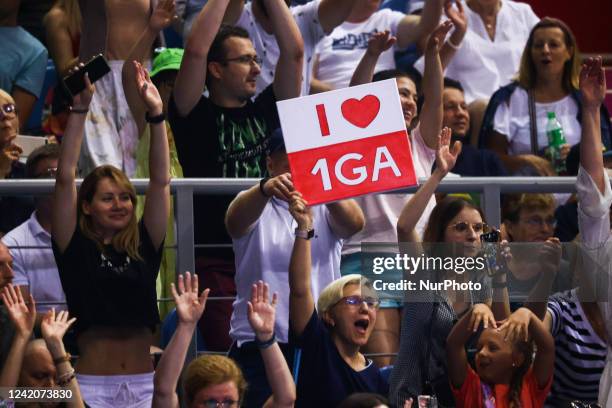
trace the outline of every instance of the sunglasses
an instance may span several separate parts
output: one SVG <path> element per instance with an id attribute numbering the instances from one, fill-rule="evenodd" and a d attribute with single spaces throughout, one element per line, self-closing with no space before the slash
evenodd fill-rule
<path id="1" fill-rule="evenodd" d="M 350 306 L 360 306 L 364 303 L 366 303 L 368 307 L 373 308 L 377 308 L 380 304 L 380 300 L 376 298 L 372 297 L 363 297 L 356 295 L 352 295 L 354 296 L 349 296 L 341 298 L 336 304 L 343 303 Z"/>
<path id="2" fill-rule="evenodd" d="M 485 223 L 480 222 L 478 223 L 459 222 L 448 226 L 448 227 L 453 229 L 459 233 L 463 233 L 467 231 L 471 227 L 474 232 L 479 233 L 485 233 L 490 231 L 490 227 Z"/>
<path id="3" fill-rule="evenodd" d="M 0 120 L 12 114 L 16 114 L 17 113 L 17 109 L 15 105 L 16 104 L 10 103 L 6 103 L 8 104 L 0 105 Z"/>

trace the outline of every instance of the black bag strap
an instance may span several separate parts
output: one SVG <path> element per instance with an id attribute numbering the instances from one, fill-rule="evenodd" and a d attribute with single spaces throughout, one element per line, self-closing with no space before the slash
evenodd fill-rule
<path id="1" fill-rule="evenodd" d="M 539 154 L 539 150 L 537 134 L 537 124 L 535 104 L 535 98 L 533 90 L 528 90 L 528 102 L 530 125 L 530 130 L 531 150 L 532 154 L 538 156 Z"/>

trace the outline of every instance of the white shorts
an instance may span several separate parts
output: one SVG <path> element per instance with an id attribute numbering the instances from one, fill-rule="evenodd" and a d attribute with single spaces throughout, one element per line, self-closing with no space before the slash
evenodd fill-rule
<path id="1" fill-rule="evenodd" d="M 153 380 L 154 376 L 154 372 L 150 373 L 118 376 L 103 376 L 85 375 L 77 374 L 77 379 L 83 399 L 91 408 L 150 408 L 152 404 L 154 385 Z"/>
<path id="2" fill-rule="evenodd" d="M 112 165 L 125 172 L 128 177 L 133 177 L 136 170 L 136 150 L 138 143 L 138 129 L 127 103 L 122 84 L 122 69 L 124 61 L 118 60 L 108 61 L 111 71 L 95 83 L 95 92 L 91 101 L 85 124 L 84 136 L 79 164 L 79 174 L 84 177 L 97 167 L 106 164 Z"/>

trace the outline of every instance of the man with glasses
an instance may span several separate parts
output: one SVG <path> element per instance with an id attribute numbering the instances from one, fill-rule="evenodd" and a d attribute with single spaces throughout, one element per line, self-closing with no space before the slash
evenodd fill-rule
<path id="1" fill-rule="evenodd" d="M 551 275 L 541 277 L 541 274 L 555 274 L 550 293 L 558 292 L 572 288 L 572 277 L 568 262 L 560 259 L 561 251 L 560 241 L 553 237 L 556 220 L 554 215 L 555 209 L 555 200 L 552 194 L 522 194 L 507 197 L 502 212 L 505 230 L 509 241 L 518 245 L 512 245 L 513 257 L 509 264 L 508 288 L 510 296 L 512 310 L 520 307 L 536 284 L 542 278 L 551 278 Z M 544 264 L 539 261 L 552 259 L 556 265 L 553 270 L 543 269 Z M 537 300 L 546 301 L 546 298 Z"/>
<path id="2" fill-rule="evenodd" d="M 261 73 L 260 59 L 246 31 L 238 27 L 220 26 L 230 0 L 209 0 L 198 16 L 186 43 L 184 54 L 168 109 L 169 119 L 175 139 L 178 155 L 185 177 L 211 177 L 224 178 L 263 177 L 266 171 L 265 156 L 270 133 L 280 125 L 275 101 L 299 96 L 302 78 L 303 42 L 299 31 L 284 0 L 265 0 L 280 50 L 274 83 L 255 98 L 257 78 Z M 231 244 L 222 219 L 233 196 L 201 196 L 194 198 L 194 224 L 196 244 L 218 245 L 212 248 L 196 248 L 196 271 L 200 277 L 202 286 L 211 288 L 211 296 L 235 296 L 233 251 L 229 247 L 219 248 L 219 244 Z M 225 302 L 226 312 L 215 327 L 204 327 L 203 331 L 213 332 L 228 339 L 231 302 Z M 202 94 L 207 87 L 209 96 Z M 227 342 L 224 352 L 231 345 Z"/>
<path id="3" fill-rule="evenodd" d="M 4 90 L 11 95 L 19 109 L 18 113 L 21 124 L 21 130 L 23 130 L 28 120 L 41 91 L 45 76 L 48 52 L 45 47 L 34 37 L 17 24 L 17 18 L 21 0 L 1 0 L 0 5 L 0 56 L 0 89 Z"/>
<path id="4" fill-rule="evenodd" d="M 291 13 L 300 31 L 304 41 L 304 54 L 303 77 L 301 94 L 306 96 L 309 92 L 316 45 L 346 19 L 350 13 L 353 6 L 354 0 L 314 0 L 302 5 L 290 8 Z M 263 0 L 254 0 L 245 4 L 245 0 L 235 0 L 230 3 L 224 19 L 227 23 L 234 24 L 247 30 L 257 53 L 262 57 L 261 73 L 257 79 L 257 93 L 262 92 L 267 86 L 273 82 L 275 67 L 278 61 L 279 53 L 278 44 L 273 34 L 271 18 Z M 289 7 L 291 0 L 285 0 Z"/>

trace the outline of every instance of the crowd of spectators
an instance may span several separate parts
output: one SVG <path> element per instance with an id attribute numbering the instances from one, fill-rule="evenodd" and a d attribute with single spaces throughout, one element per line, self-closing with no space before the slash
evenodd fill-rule
<path id="1" fill-rule="evenodd" d="M 3 0 L 0 6 L 0 175 L 4 179 L 56 179 L 53 196 L 0 196 L 0 388 L 33 387 L 71 390 L 71 398 L 54 406 L 85 407 L 411 407 L 430 397 L 439 407 L 571 407 L 572 402 L 612 407 L 612 309 L 607 297 L 612 291 L 611 189 L 605 159 L 612 146 L 610 115 L 603 103 L 606 86 L 602 57 L 583 59 L 569 25 L 553 17 L 539 18 L 527 3 L 510 0 L 62 0 L 50 1 Z M 428 180 L 414 193 L 372 194 L 310 207 L 295 187 L 276 105 L 278 101 L 385 80 L 395 80 L 416 177 Z M 577 176 L 577 194 L 510 194 L 502 196 L 502 226 L 489 226 L 475 196 L 434 195 L 444 177 L 526 176 Z M 174 236 L 170 180 L 179 178 L 260 179 L 238 195 L 194 196 L 195 271 L 175 271 Z M 398 299 L 374 288 L 366 259 L 396 255 L 474 259 L 487 256 L 487 273 L 462 272 L 435 265 L 410 272 L 398 266 L 384 275 L 417 287 Z M 552 157 L 546 122 L 553 111 L 566 136 L 557 158 Z M 87 62 L 101 53 L 110 71 L 98 79 L 84 72 Z M 198 358 L 186 358 L 197 330 L 206 352 Z M 129 178 L 148 178 L 147 193 L 139 197 Z M 64 87 L 64 77 L 83 75 L 83 90 Z M 170 341 L 160 345 L 157 332 L 173 318 Z M 173 311 L 160 305 L 158 298 L 171 298 Z M 373 250 L 370 243 L 393 244 Z"/>

